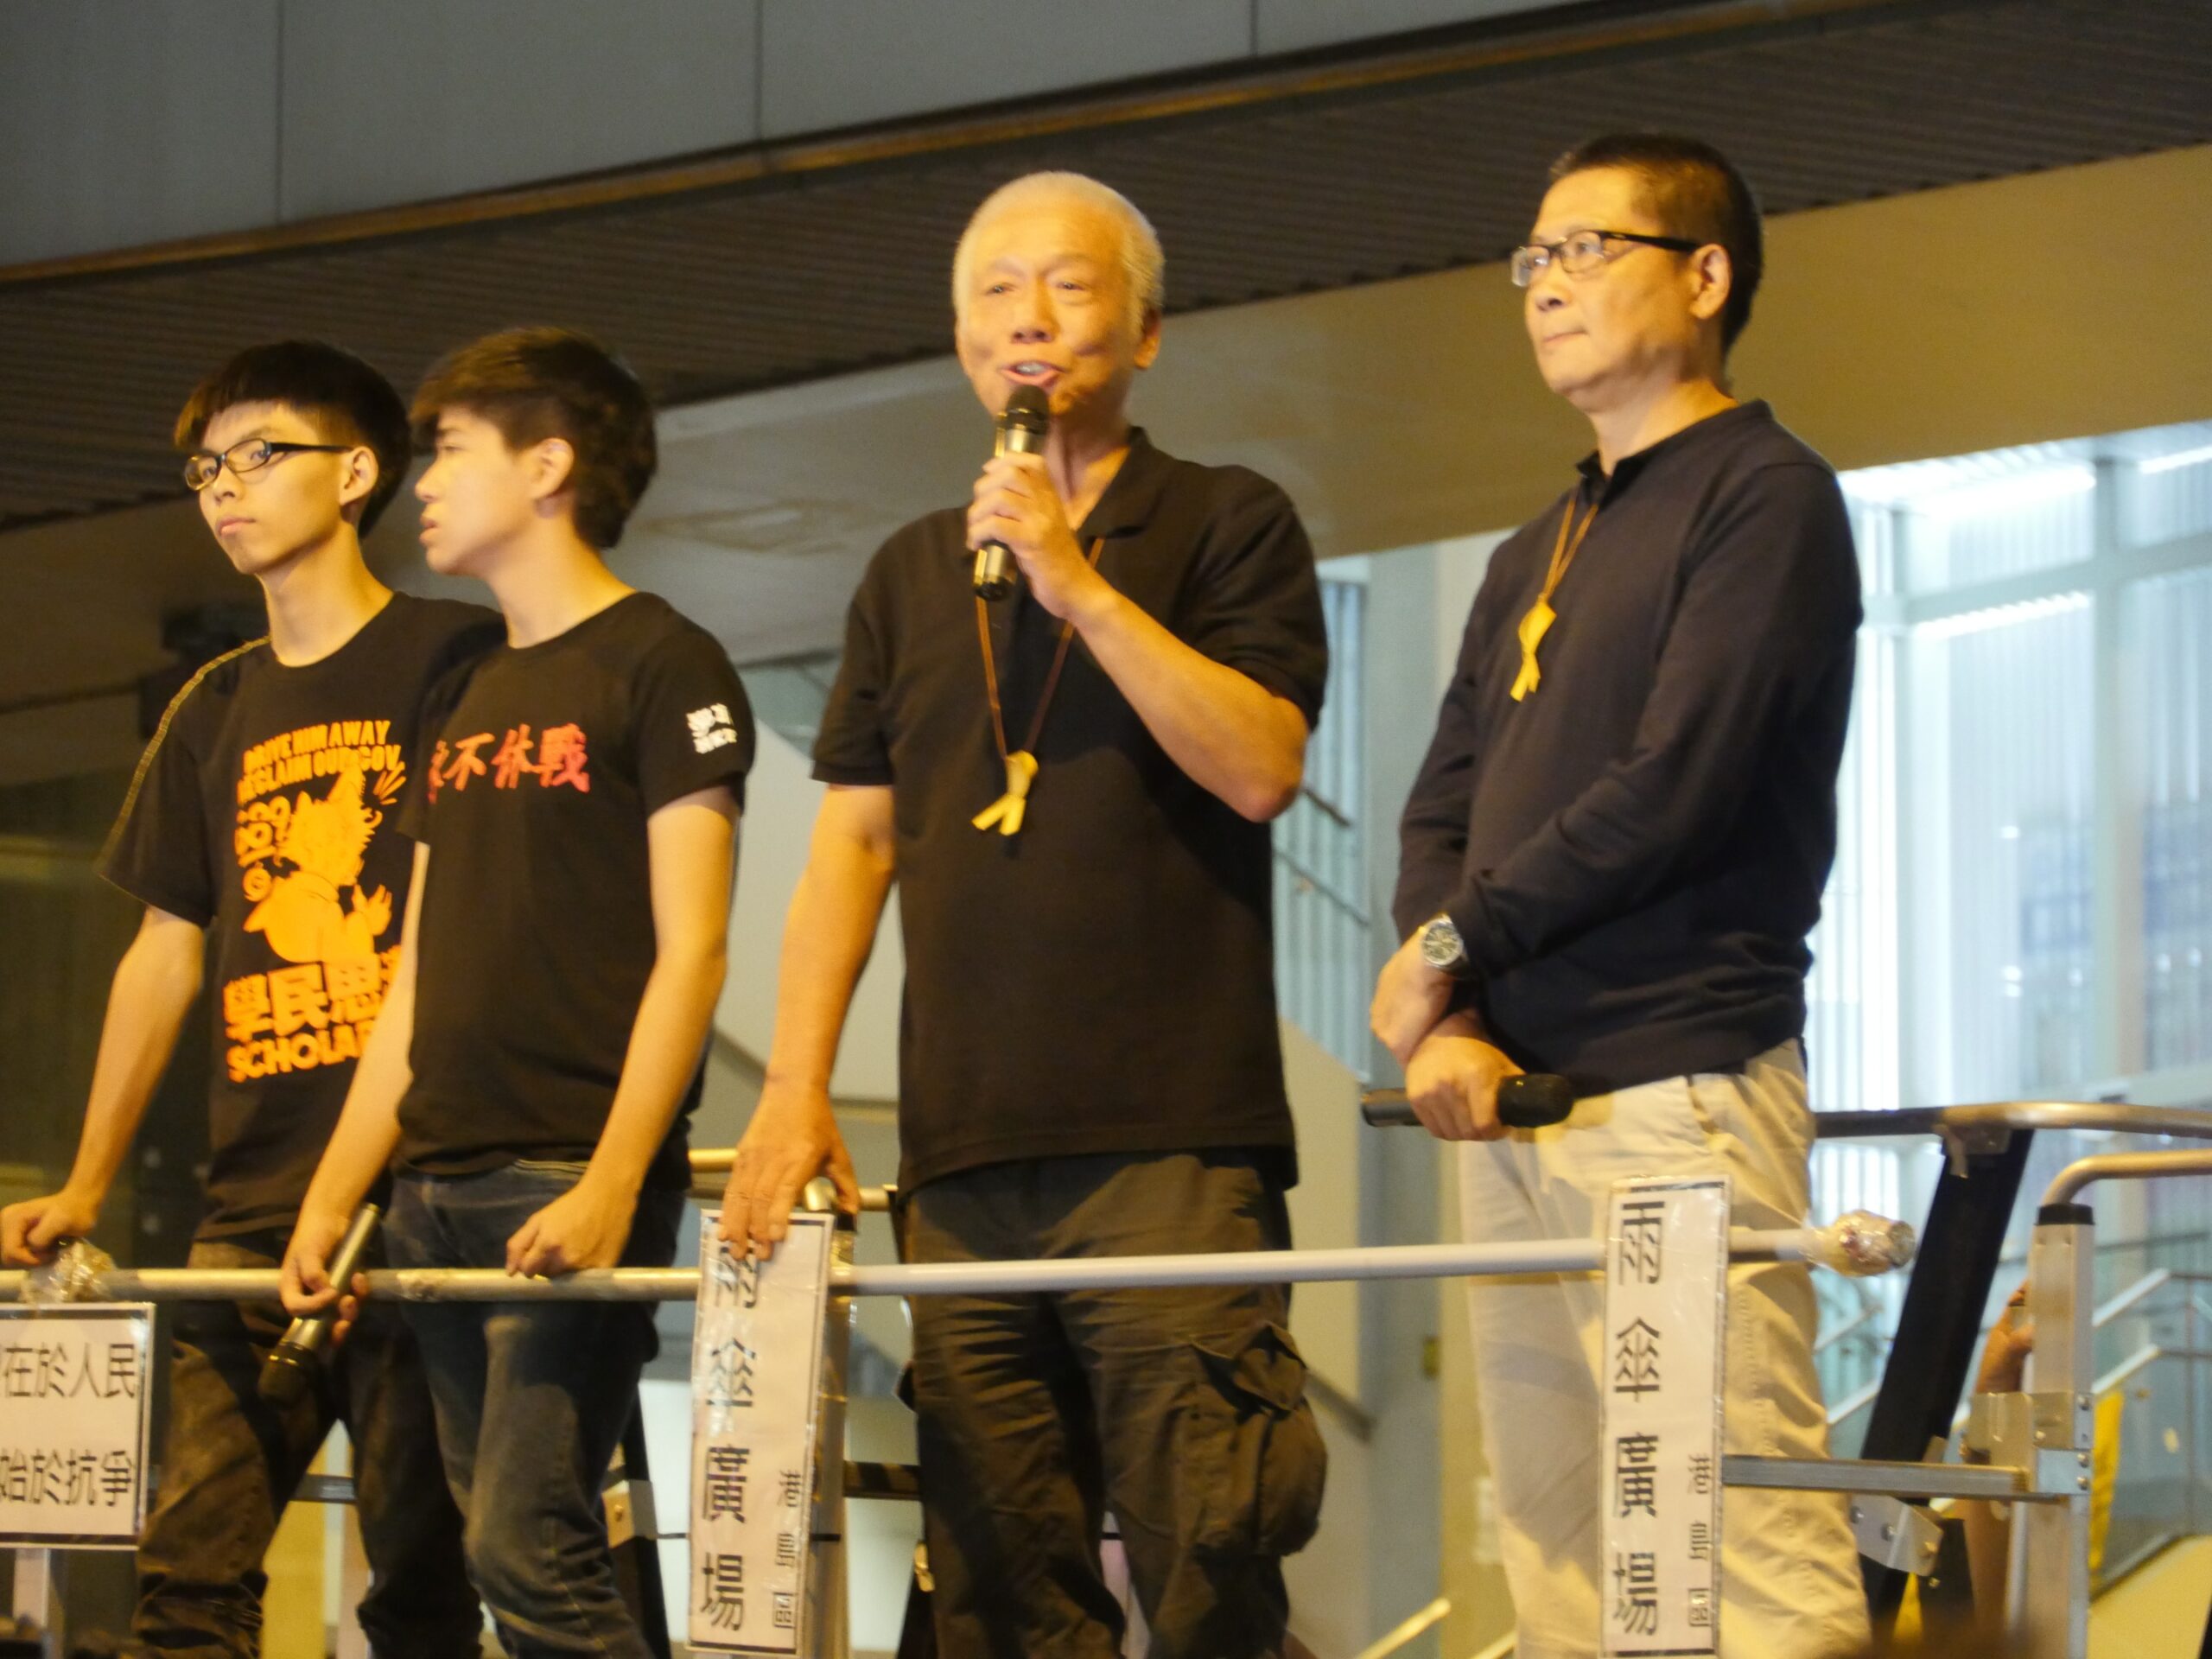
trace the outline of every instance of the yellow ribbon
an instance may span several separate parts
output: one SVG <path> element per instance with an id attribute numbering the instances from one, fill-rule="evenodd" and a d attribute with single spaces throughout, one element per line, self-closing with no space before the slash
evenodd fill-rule
<path id="1" fill-rule="evenodd" d="M 1537 599 L 1516 629 L 1522 652 L 1521 668 L 1509 692 L 1512 700 L 1521 702 L 1539 686 L 1538 646 L 1558 615 L 1549 601 L 1597 516 L 1599 504 L 1593 503 L 1587 515 L 1575 526 L 1574 500 L 1571 497 L 1564 510 L 1548 573 Z"/>
<path id="2" fill-rule="evenodd" d="M 1023 825 L 1027 794 L 1039 768 L 1036 757 L 1027 750 L 1015 750 L 1006 758 L 1007 791 L 971 821 L 980 831 L 996 827 L 1003 836 L 1017 836 Z"/>
<path id="3" fill-rule="evenodd" d="M 1547 599 L 1540 598 L 1522 619 L 1516 630 L 1522 651 L 1522 665 L 1510 691 L 1512 700 L 1519 702 L 1538 687 L 1540 677 L 1536 651 L 1540 643 L 1557 615 Z"/>

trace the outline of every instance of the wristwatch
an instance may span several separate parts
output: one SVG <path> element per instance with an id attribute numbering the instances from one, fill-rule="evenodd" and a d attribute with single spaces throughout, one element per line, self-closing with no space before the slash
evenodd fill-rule
<path id="1" fill-rule="evenodd" d="M 1471 966 L 1460 933 L 1448 914 L 1440 913 L 1422 926 L 1419 935 L 1421 953 L 1426 964 L 1433 969 L 1457 979 L 1469 976 Z"/>

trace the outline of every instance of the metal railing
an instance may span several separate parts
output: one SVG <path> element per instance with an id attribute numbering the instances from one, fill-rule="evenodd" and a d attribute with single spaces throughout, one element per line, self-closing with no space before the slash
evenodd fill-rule
<path id="1" fill-rule="evenodd" d="M 1947 1108 L 1816 1113 L 1816 1135 L 1824 1141 L 1931 1135 L 1941 1139 L 1948 1156 L 1923 1230 L 1919 1262 L 1906 1289 L 1886 1367 L 1872 1398 L 1847 1402 L 1871 1411 L 1858 1469 L 1895 1471 L 1930 1467 L 1919 1461 L 1949 1440 L 2036 1132 L 2097 1131 L 2212 1141 L 2212 1113 L 2107 1103 L 2018 1100 Z M 2037 1389 L 2051 1421 L 2035 1420 L 2050 1445 L 2008 1444 L 1992 1461 L 2026 1471 L 2038 1490 L 2031 1503 L 2029 1586 L 2014 1584 L 2013 1638 L 2019 1652 L 2077 1657 L 2086 1651 L 2088 1586 L 2087 1464 L 2094 1394 L 2094 1232 L 2085 1217 L 2063 1227 L 2038 1227 L 2027 1260 L 2031 1308 L 2037 1319 L 2040 1359 Z M 1888 1625 L 1914 1562 L 1901 1547 L 1888 1554 L 1866 1548 L 1868 1599 L 1878 1627 Z M 1369 1095 L 1362 1105 L 1369 1122 L 1382 1126 L 1414 1122 L 1402 1090 Z M 2104 1166 L 2115 1174 L 2178 1175 L 2204 1173 L 2202 1154 L 2183 1153 L 2162 1165 Z M 1897 1477 L 1891 1496 L 1962 1495 L 1950 1468 L 1922 1480 Z M 2058 1447 L 2078 1462 L 2078 1503 L 2046 1460 Z M 1897 1516 L 1901 1538 L 1929 1524 L 1925 1515 Z M 2094 1167 L 2075 1172 L 2076 1191 L 2103 1173 Z M 2080 1401 L 2079 1416 L 2056 1409 L 2059 1398 Z"/>
<path id="2" fill-rule="evenodd" d="M 1032 1294 L 1095 1289 L 1243 1285 L 1600 1272 L 1605 1262 L 1604 1241 L 1580 1239 L 1500 1243 L 1096 1257 L 1025 1262 L 988 1262 L 840 1267 L 830 1274 L 832 1294 L 856 1296 Z M 372 1269 L 364 1274 L 370 1296 L 404 1302 L 570 1301 L 638 1302 L 696 1300 L 701 1274 L 696 1268 L 590 1268 L 553 1278 L 519 1277 L 497 1268 Z M 270 1301 L 278 1298 L 282 1278 L 277 1269 L 111 1269 L 92 1275 L 82 1300 L 115 1301 Z M 1834 1227 L 1776 1230 L 1731 1230 L 1731 1260 L 1741 1262 L 1796 1262 L 1841 1266 L 1845 1247 Z M 0 1271 L 0 1302 L 21 1300 L 38 1269 Z M 1910 1228 L 1904 1252 L 1891 1266 L 1910 1259 Z"/>
<path id="3" fill-rule="evenodd" d="M 1930 1436 L 1923 1433 L 1905 1455 L 1879 1455 L 1870 1427 L 1868 1457 L 1853 1461 L 1724 1457 L 1724 1484 L 1865 1494 L 1886 1539 L 1901 1526 L 1910 1534 L 1916 1505 L 1944 1496 L 2024 1503 L 2024 1570 L 2012 1586 L 2015 1650 L 2044 1659 L 2086 1654 L 2090 1444 L 2095 1319 L 2094 1220 L 2074 1199 L 2096 1180 L 2212 1173 L 2212 1154 L 2190 1152 L 2084 1159 L 2061 1173 L 2037 1227 L 2028 1261 L 2028 1308 L 2038 1332 L 2029 1394 L 1990 1397 L 1987 1466 L 1924 1462 Z M 836 1296 L 1022 1293 L 1137 1285 L 1242 1284 L 1600 1271 L 1605 1246 L 1587 1239 L 1509 1243 L 842 1268 L 832 1277 Z M 1999 1217 L 1995 1239 L 1976 1236 L 1970 1264 L 1935 1250 L 1947 1195 L 1940 1187 L 1922 1251 L 1936 1270 L 1915 1275 L 1884 1391 L 1891 1392 L 1914 1330 L 1915 1298 L 1925 1285 L 1945 1284 L 1944 1312 L 1971 1305 L 1975 1317 L 1938 1333 L 1959 1358 L 1948 1376 L 1916 1380 L 1921 1396 L 1948 1389 L 1936 1431 L 1948 1427 L 2030 1135 L 2038 1128 L 2091 1128 L 2212 1138 L 2212 1115 L 2078 1103 L 2009 1103 L 1932 1112 L 1831 1115 L 1821 1127 L 1830 1136 L 1937 1133 L 1951 1146 L 1954 1166 L 1946 1181 L 2009 1166 L 2012 1184 L 1976 1195 L 1984 1214 Z M 493 1269 L 383 1270 L 369 1274 L 371 1292 L 403 1300 L 692 1300 L 698 1293 L 696 1269 L 631 1269 L 583 1272 L 556 1280 L 521 1280 Z M 262 1300 L 276 1295 L 275 1271 L 114 1270 L 98 1275 L 90 1294 L 121 1300 Z M 1731 1260 L 1850 1264 L 1839 1228 L 1731 1232 Z M 0 1301 L 21 1297 L 30 1274 L 0 1272 Z M 1904 1542 L 1883 1553 L 1862 1534 L 1862 1548 L 1899 1567 L 1910 1564 Z M 716 1154 L 706 1154 L 694 1173 L 712 1175 Z"/>
<path id="4" fill-rule="evenodd" d="M 1078 1260 L 839 1268 L 832 1272 L 832 1333 L 841 1326 L 842 1299 L 857 1296 L 1015 1293 L 1101 1287 L 1603 1272 L 1606 1258 L 1601 1240 L 1547 1243 L 1090 1258 Z M 580 1272 L 553 1280 L 522 1279 L 493 1269 L 378 1269 L 367 1274 L 370 1294 L 401 1300 L 650 1300 L 696 1299 L 701 1277 L 696 1269 L 621 1268 Z M 1822 1229 L 1731 1231 L 1732 1260 L 1806 1262 L 1860 1273 L 1889 1271 L 1911 1259 L 1911 1230 L 1862 1217 Z M 274 1270 L 110 1269 L 79 1274 L 72 1287 L 79 1300 L 264 1300 L 277 1295 L 279 1274 Z M 841 1428 L 824 1428 L 821 1465 L 841 1475 L 821 1481 L 816 1510 L 816 1538 L 834 1547 L 818 1551 L 814 1592 L 821 1607 L 842 1609 L 843 1562 L 833 1545 L 843 1536 L 842 1504 L 851 1496 L 914 1497 L 918 1488 L 894 1479 L 868 1485 L 868 1468 L 844 1463 Z M 1886 1481 L 1925 1479 L 1923 1471 L 1795 1464 L 1730 1456 L 1721 1460 L 1723 1483 L 1822 1486 L 1859 1491 Z M 1985 1495 L 2018 1491 L 2014 1471 L 1974 1471 L 1964 1484 Z M 0 1301 L 21 1300 L 44 1270 L 0 1272 Z M 842 1619 L 824 1618 L 820 1652 L 842 1651 Z M 825 1375 L 824 1398 L 843 1386 Z"/>

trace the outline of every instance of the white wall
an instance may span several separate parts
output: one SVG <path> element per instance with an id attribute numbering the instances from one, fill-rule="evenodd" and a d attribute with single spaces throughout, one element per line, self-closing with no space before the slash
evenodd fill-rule
<path id="1" fill-rule="evenodd" d="M 825 787 L 811 779 L 810 760 L 773 731 L 761 726 L 741 828 L 738 879 L 729 930 L 729 964 L 715 1019 L 716 1030 L 746 1052 L 765 1063 L 772 1035 L 778 957 L 790 900 L 805 862 L 814 820 Z M 832 1081 L 832 1093 L 841 1100 L 889 1101 L 898 1095 L 897 1030 L 904 966 L 895 889 L 878 931 L 876 948 L 855 993 Z M 890 1170 L 861 1171 L 865 1180 L 887 1180 Z"/>
<path id="2" fill-rule="evenodd" d="M 0 7 L 0 264 L 29 262 L 434 200 L 1206 66 L 1541 6 L 1534 0 L 1372 0 L 1357 9 L 1325 0 L 1122 0 L 1109 6 L 1028 6 L 1012 11 L 1000 0 L 23 0 Z"/>
<path id="3" fill-rule="evenodd" d="M 1359 1081 L 1300 1028 L 1285 1021 L 1281 1027 L 1287 1086 L 1298 1135 L 1301 1179 L 1288 1200 L 1295 1246 L 1301 1249 L 1350 1249 L 1359 1245 Z M 1332 1388 L 1354 1401 L 1362 1401 L 1359 1287 L 1351 1283 L 1316 1283 L 1297 1286 L 1292 1305 L 1292 1332 L 1309 1367 Z"/>
<path id="4" fill-rule="evenodd" d="M 1440 1474 L 1436 1520 L 1440 1552 L 1439 1588 L 1453 1604 L 1438 1648 L 1442 1654 L 1462 1655 L 1485 1647 L 1511 1627 L 1511 1614 L 1486 1496 L 1489 1478 L 1477 1427 L 1477 1397 L 1463 1281 L 1445 1281 L 1433 1287 L 1432 1325 L 1437 1342 L 1435 1465 Z M 1427 662 L 1413 651 L 1395 660 L 1371 652 L 1377 674 L 1395 670 L 1391 694 L 1396 701 L 1418 696 L 1427 712 L 1416 734 L 1419 749 L 1425 750 L 1435 709 L 1454 670 L 1469 611 L 1496 549 L 1510 532 L 1502 531 L 1447 540 L 1372 561 L 1378 582 L 1389 582 L 1396 571 L 1433 605 Z M 1435 1196 L 1433 1215 L 1435 1237 L 1459 1236 L 1454 1156 L 1432 1141 L 1426 1143 Z M 1401 1618 L 1414 1611 L 1408 1583 L 1391 1612 Z M 1402 1160 L 1413 1162 L 1412 1141 L 1392 1146 Z"/>

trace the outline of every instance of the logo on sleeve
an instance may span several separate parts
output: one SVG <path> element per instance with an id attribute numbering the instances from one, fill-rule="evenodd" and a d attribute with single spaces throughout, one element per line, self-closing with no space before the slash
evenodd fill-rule
<path id="1" fill-rule="evenodd" d="M 687 714 L 686 719 L 696 752 L 703 754 L 737 741 L 737 734 L 727 704 L 717 702 Z"/>

